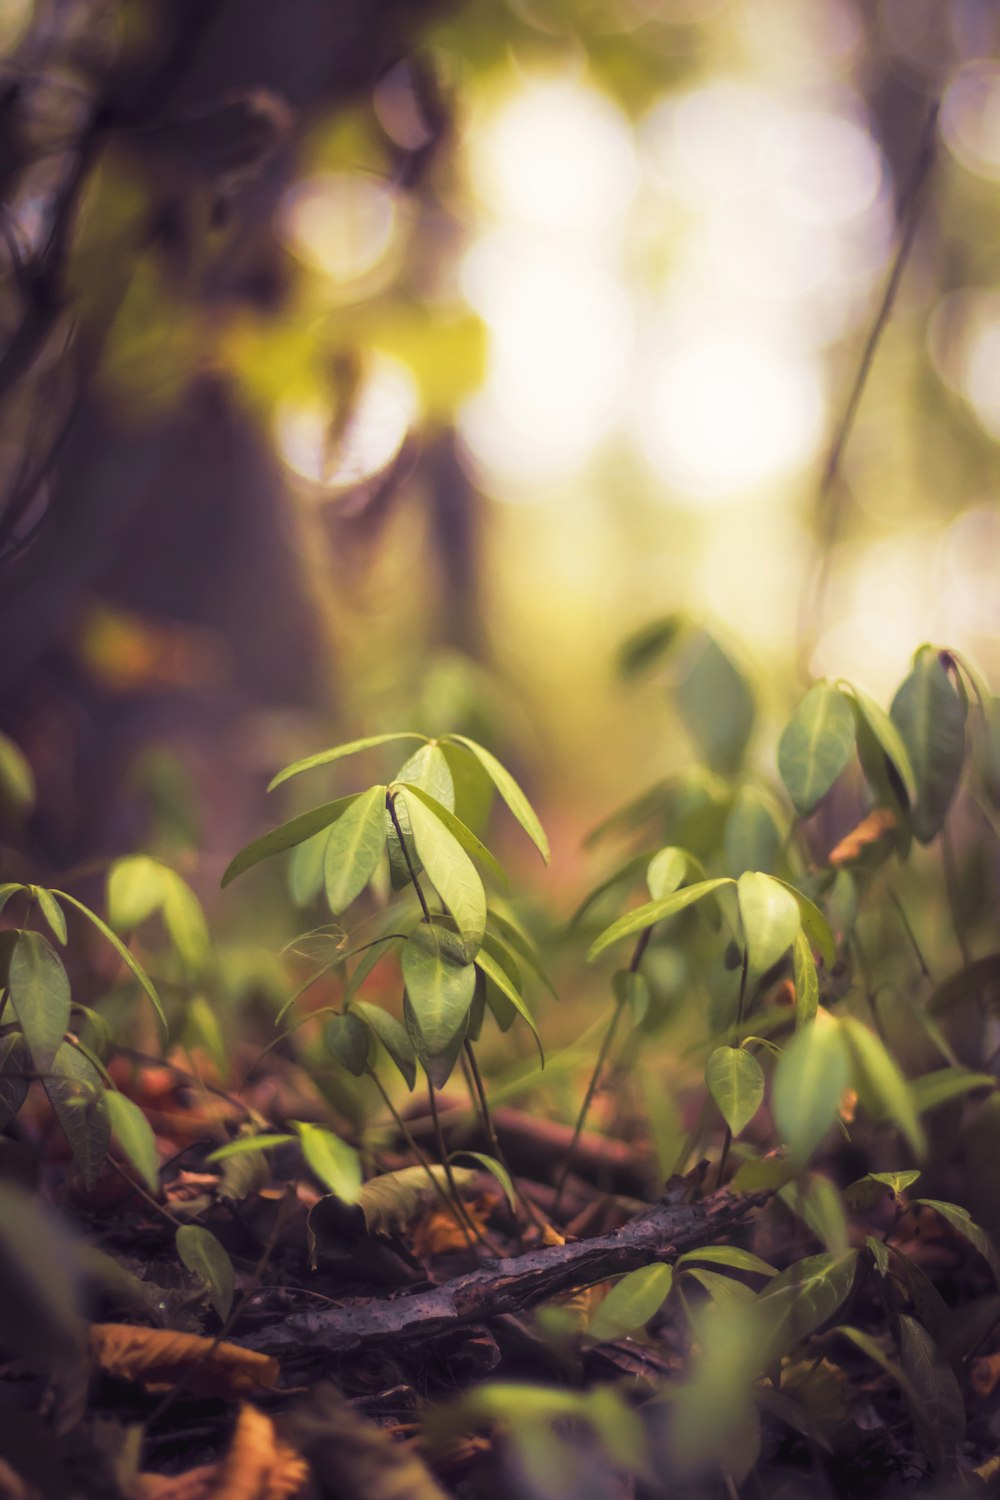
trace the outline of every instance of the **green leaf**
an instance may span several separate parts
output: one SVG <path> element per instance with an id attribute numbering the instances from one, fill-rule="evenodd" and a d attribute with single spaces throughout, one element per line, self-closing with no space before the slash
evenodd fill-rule
<path id="1" fill-rule="evenodd" d="M 40 887 L 34 887 L 35 895 L 40 909 L 50 929 L 60 944 L 66 946 L 68 935 L 65 915 L 52 893 L 47 889 Z"/>
<path id="2" fill-rule="evenodd" d="M 214 1234 L 201 1226 L 185 1225 L 178 1229 L 176 1236 L 176 1246 L 179 1258 L 187 1269 L 206 1283 L 210 1291 L 212 1304 L 220 1319 L 225 1321 L 231 1310 L 235 1288 L 235 1271 L 229 1255 Z"/>
<path id="3" fill-rule="evenodd" d="M 801 929 L 796 936 L 793 952 L 796 1028 L 812 1023 L 818 1010 L 819 998 L 819 987 L 817 970 L 809 940 Z"/>
<path id="4" fill-rule="evenodd" d="M 24 820 L 34 807 L 36 799 L 36 783 L 31 765 L 17 744 L 8 735 L 0 733 L 0 807 L 7 815 L 19 822 Z"/>
<path id="5" fill-rule="evenodd" d="M 825 681 L 819 681 L 808 691 L 783 731 L 778 748 L 778 769 L 797 812 L 804 817 L 811 814 L 849 762 L 854 750 L 854 720 L 850 705 L 838 689 Z"/>
<path id="6" fill-rule="evenodd" d="M 921 1177 L 920 1170 L 911 1169 L 899 1172 L 869 1173 L 849 1184 L 843 1193 L 845 1203 L 852 1213 L 869 1212 L 888 1198 L 891 1202 Z"/>
<path id="7" fill-rule="evenodd" d="M 27 888 L 24 884 L 17 882 L 7 882 L 0 884 L 0 912 L 2 912 L 10 900 L 18 893 L 26 890 Z"/>
<path id="8" fill-rule="evenodd" d="M 327 1129 L 305 1122 L 291 1121 L 299 1136 L 304 1158 L 311 1171 L 328 1190 L 346 1203 L 356 1203 L 359 1199 L 363 1180 L 360 1159 L 356 1150 Z"/>
<path id="9" fill-rule="evenodd" d="M 409 787 L 439 820 L 467 854 L 481 863 L 493 876 L 501 887 L 506 889 L 508 882 L 503 868 L 485 845 L 452 811 L 421 787 L 414 785 Z"/>
<path id="10" fill-rule="evenodd" d="M 65 1041 L 57 1052 L 49 1073 L 43 1080 L 43 1085 L 60 1126 L 70 1145 L 75 1164 L 88 1188 L 94 1185 L 107 1154 L 110 1142 L 110 1125 L 104 1101 L 105 1090 L 100 1074 L 88 1058 Z"/>
<path id="11" fill-rule="evenodd" d="M 733 1278 L 698 1266 L 686 1265 L 678 1268 L 684 1277 L 692 1279 L 702 1286 L 714 1303 L 726 1313 L 737 1314 L 756 1300 L 756 1293 L 744 1283 Z"/>
<path id="12" fill-rule="evenodd" d="M 375 785 L 360 795 L 332 826 L 326 845 L 324 861 L 325 889 L 330 910 L 335 915 L 340 914 L 357 898 L 373 876 L 385 847 L 385 785 Z"/>
<path id="13" fill-rule="evenodd" d="M 201 976 L 208 967 L 211 957 L 211 940 L 201 904 L 193 890 L 174 870 L 163 867 L 163 916 L 167 931 L 187 972 L 193 977 Z"/>
<path id="14" fill-rule="evenodd" d="M 670 895 L 679 888 L 688 873 L 690 858 L 686 851 L 673 845 L 662 848 L 650 859 L 646 868 L 646 881 L 651 900 L 660 900 Z"/>
<path id="15" fill-rule="evenodd" d="M 656 1263 L 639 1268 L 616 1281 L 590 1321 L 586 1331 L 588 1339 L 598 1342 L 614 1340 L 645 1326 L 659 1310 L 669 1294 L 673 1280 L 673 1267 L 664 1263 Z"/>
<path id="16" fill-rule="evenodd" d="M 32 1056 L 35 1071 L 47 1072 L 61 1046 L 69 1023 L 71 1000 L 69 984 L 63 964 L 46 938 L 39 933 L 25 929 L 17 934 L 10 956 L 7 979 L 9 996 Z"/>
<path id="17" fill-rule="evenodd" d="M 777 876 L 771 876 L 770 878 L 786 888 L 795 900 L 799 908 L 799 917 L 802 929 L 808 937 L 814 949 L 819 952 L 827 968 L 832 968 L 836 961 L 836 947 L 833 933 L 827 920 L 820 908 L 807 896 L 795 886 Z"/>
<path id="18" fill-rule="evenodd" d="M 476 742 L 462 735 L 451 734 L 446 737 L 448 741 L 462 746 L 473 755 L 486 772 L 509 809 L 524 831 L 535 845 L 545 862 L 549 863 L 550 853 L 547 839 L 539 820 L 519 785 L 496 757 Z"/>
<path id="19" fill-rule="evenodd" d="M 450 765 L 442 747 L 435 742 L 420 746 L 393 777 L 393 784 L 404 783 L 427 793 L 436 804 L 443 806 L 452 814 L 455 810 L 455 782 Z"/>
<path id="20" fill-rule="evenodd" d="M 475 967 L 465 962 L 460 947 L 452 933 L 432 924 L 421 924 L 404 944 L 402 952 L 402 973 L 405 986 L 426 1051 L 432 1056 L 444 1052 L 466 1022 L 475 991 Z"/>
<path id="21" fill-rule="evenodd" d="M 887 1115 L 900 1129 L 918 1158 L 924 1155 L 926 1148 L 926 1138 L 906 1080 L 879 1038 L 854 1017 L 844 1016 L 840 1023 L 853 1054 L 860 1078 L 879 1102 Z"/>
<path id="22" fill-rule="evenodd" d="M 629 635 L 619 648 L 617 664 L 618 674 L 624 679 L 633 678 L 649 667 L 675 644 L 685 625 L 685 617 L 677 612 L 650 622 Z"/>
<path id="23" fill-rule="evenodd" d="M 111 1129 L 125 1155 L 154 1195 L 159 1192 L 159 1158 L 153 1132 L 144 1112 L 135 1102 L 116 1090 L 105 1090 L 104 1101 Z"/>
<path id="24" fill-rule="evenodd" d="M 628 913 L 610 926 L 595 940 L 586 956 L 589 963 L 617 941 L 640 931 L 676 914 L 721 887 L 735 885 L 734 881 L 727 876 L 703 881 L 675 892 L 657 901 L 652 901 Z"/>
<path id="25" fill-rule="evenodd" d="M 346 743 L 318 753 L 289 765 L 279 772 L 269 784 L 268 791 L 272 791 L 288 780 L 305 772 L 380 745 L 405 741 L 426 741 L 426 737 L 415 732 L 403 732 L 376 735 Z"/>
<path id="26" fill-rule="evenodd" d="M 761 1367 L 782 1356 L 832 1318 L 846 1301 L 854 1282 L 858 1251 L 852 1250 L 841 1256 L 821 1254 L 795 1262 L 774 1278 L 760 1294 L 757 1304 L 766 1320 L 766 1349 L 761 1350 Z"/>
<path id="27" fill-rule="evenodd" d="M 92 910 L 74 897 L 62 891 L 53 891 L 61 900 L 69 903 L 84 916 L 101 934 L 109 943 L 138 982 L 153 1005 L 165 1030 L 167 1026 L 166 1016 L 156 990 L 145 971 L 109 926 Z"/>
<path id="28" fill-rule="evenodd" d="M 737 879 L 747 871 L 771 871 L 779 859 L 783 836 L 770 798 L 754 787 L 745 786 L 737 792 L 726 820 L 723 842 L 723 854 L 726 873 Z"/>
<path id="29" fill-rule="evenodd" d="M 413 1166 L 372 1178 L 362 1186 L 356 1201 L 363 1215 L 368 1233 L 391 1234 L 406 1228 L 429 1204 L 439 1202 L 437 1191 L 428 1180 L 428 1174 L 422 1166 Z M 452 1173 L 458 1189 L 471 1187 L 476 1174 L 470 1169 L 457 1168 Z M 448 1178 L 443 1166 L 434 1163 L 428 1170 L 441 1188 L 448 1190 Z"/>
<path id="30" fill-rule="evenodd" d="M 898 1386 L 903 1394 L 914 1409 L 919 1409 L 921 1399 L 905 1372 L 885 1352 L 876 1340 L 861 1330 L 847 1325 L 839 1325 L 829 1331 L 827 1338 L 831 1340 L 838 1335 L 846 1338 L 883 1369 Z M 869 1245 L 876 1257 L 876 1263 L 881 1270 L 882 1261 L 875 1251 L 875 1245 L 885 1259 L 885 1266 L 888 1271 L 888 1253 L 881 1241 L 874 1241 Z"/>
<path id="31" fill-rule="evenodd" d="M 850 1080 L 850 1061 L 847 1047 L 840 1029 L 823 1011 L 814 1022 L 796 1032 L 781 1058 L 775 1071 L 772 1092 L 772 1107 L 780 1135 L 788 1146 L 793 1160 L 803 1165 L 821 1142 L 837 1117 L 842 1096 Z"/>
<path id="32" fill-rule="evenodd" d="M 922 1206 L 931 1208 L 943 1218 L 980 1253 L 989 1266 L 996 1280 L 1000 1285 L 1000 1262 L 991 1238 L 972 1218 L 966 1209 L 953 1203 L 921 1198 L 911 1200 L 911 1206 Z"/>
<path id="33" fill-rule="evenodd" d="M 228 865 L 220 884 L 225 887 L 238 876 L 261 861 L 304 842 L 336 822 L 357 798 L 358 794 L 353 794 L 335 800 L 294 818 L 275 828 L 240 851 Z"/>
<path id="34" fill-rule="evenodd" d="M 131 855 L 115 861 L 108 873 L 106 897 L 109 922 L 116 928 L 128 933 L 140 925 L 161 908 L 163 900 L 163 867 L 161 863 L 145 855 Z"/>
<path id="35" fill-rule="evenodd" d="M 584 896 L 568 920 L 567 927 L 573 928 L 580 924 L 583 919 L 602 898 L 619 886 L 634 883 L 649 863 L 649 857 L 645 854 L 631 856 Z"/>
<path id="36" fill-rule="evenodd" d="M 947 1067 L 924 1075 L 909 1082 L 909 1091 L 917 1112 L 923 1114 L 970 1093 L 986 1089 L 995 1090 L 999 1083 L 992 1074 L 971 1071 L 963 1068 Z"/>
<path id="37" fill-rule="evenodd" d="M 965 1434 L 966 1418 L 962 1392 L 954 1373 L 939 1355 L 933 1340 L 925 1328 L 912 1317 L 901 1313 L 898 1318 L 901 1364 L 910 1386 L 915 1389 L 918 1400 L 912 1415 L 915 1433 L 936 1472 L 957 1475 L 959 1448 Z"/>
<path id="38" fill-rule="evenodd" d="M 739 769 L 754 724 L 755 708 L 753 692 L 747 679 L 711 634 L 702 630 L 693 637 L 690 650 L 686 646 L 684 656 L 692 661 L 689 670 L 675 690 L 674 695 L 680 714 L 703 759 L 712 770 L 728 775 Z"/>
<path id="39" fill-rule="evenodd" d="M 326 845 L 330 833 L 326 828 L 299 844 L 293 849 L 288 866 L 288 884 L 291 897 L 296 906 L 304 908 L 317 898 L 324 885 L 324 865 Z"/>
<path id="40" fill-rule="evenodd" d="M 414 840 L 419 857 L 441 900 L 454 919 L 464 940 L 466 958 L 471 959 L 481 944 L 486 924 L 486 898 L 482 883 L 469 856 L 441 821 L 412 790 L 393 793 L 395 799 L 402 798 L 408 812 Z"/>
<path id="41" fill-rule="evenodd" d="M 404 1027 L 392 1016 L 378 1006 L 354 997 L 350 1003 L 351 1013 L 357 1013 L 383 1046 L 411 1091 L 416 1083 L 416 1061 L 414 1049 Z"/>
<path id="42" fill-rule="evenodd" d="M 778 1274 L 775 1267 L 754 1254 L 740 1247 L 729 1245 L 708 1245 L 686 1252 L 677 1259 L 677 1266 L 693 1263 L 720 1264 L 736 1269 L 772 1277 Z"/>
<path id="43" fill-rule="evenodd" d="M 864 729 L 897 779 L 893 791 L 901 789 L 908 805 L 912 806 L 916 799 L 916 783 L 908 751 L 895 723 L 869 694 L 855 686 L 847 684 L 852 694 L 856 715 L 856 727 Z M 859 735 L 859 749 L 862 753 L 863 765 L 865 760 L 863 736 Z"/>
<path id="44" fill-rule="evenodd" d="M 805 1173 L 783 1186 L 778 1195 L 792 1213 L 802 1220 L 829 1253 L 838 1256 L 849 1249 L 849 1229 L 842 1197 L 829 1178 L 820 1173 Z"/>
<path id="45" fill-rule="evenodd" d="M 755 872 L 746 872 L 740 876 L 736 886 L 739 912 L 748 953 L 748 978 L 752 984 L 758 980 L 781 959 L 791 946 L 800 930 L 799 907 L 786 886 L 767 875 Z"/>
<path id="46" fill-rule="evenodd" d="M 336 1061 L 354 1076 L 359 1077 L 367 1070 L 371 1041 L 371 1035 L 361 1018 L 349 1012 L 332 1017 L 325 1029 L 325 1040 L 327 1048 Z"/>
<path id="47" fill-rule="evenodd" d="M 481 949 L 475 960 L 475 964 L 501 991 L 517 1012 L 528 1024 L 536 1041 L 542 1066 L 544 1067 L 544 1053 L 535 1021 L 522 998 L 502 967 L 485 949 Z"/>
<path id="48" fill-rule="evenodd" d="M 956 974 L 951 976 L 936 988 L 928 1002 L 928 1010 L 935 1014 L 969 997 L 980 995 L 992 984 L 1000 979 L 1000 953 L 992 953 L 972 962 Z"/>
<path id="49" fill-rule="evenodd" d="M 473 1002 L 454 1034 L 444 1047 L 436 1051 L 429 1048 L 421 1030 L 420 1024 L 408 994 L 404 991 L 403 1018 L 411 1043 L 431 1085 L 437 1089 L 442 1089 L 450 1077 L 475 1020 L 482 1022 L 482 1003 L 477 1004 L 474 985 Z"/>
<path id="50" fill-rule="evenodd" d="M 0 1130 L 4 1129 L 19 1112 L 27 1097 L 30 1083 L 29 1075 L 35 1071 L 29 1049 L 23 1036 L 15 1030 L 0 1038 Z"/>
<path id="51" fill-rule="evenodd" d="M 966 752 L 965 722 L 966 708 L 937 650 L 925 645 L 916 654 L 911 672 L 896 692 L 889 715 L 899 731 L 911 762 L 917 795 L 910 808 L 909 820 L 915 836 L 923 844 L 929 843 L 940 830 L 959 783 Z"/>
<path id="52" fill-rule="evenodd" d="M 877 1270 L 883 1278 L 889 1274 L 890 1266 L 889 1250 L 883 1241 L 872 1235 L 865 1235 L 865 1245 L 871 1253 Z"/>
<path id="53" fill-rule="evenodd" d="M 746 1049 L 721 1046 L 712 1052 L 706 1064 L 705 1077 L 707 1086 L 733 1136 L 737 1137 L 757 1112 L 764 1097 L 764 1075 L 757 1060 Z"/>
<path id="54" fill-rule="evenodd" d="M 472 1160 L 494 1177 L 501 1187 L 512 1211 L 516 1211 L 516 1191 L 510 1174 L 505 1166 L 492 1156 L 473 1151 L 461 1150 L 450 1154 L 449 1161 L 461 1159 Z"/>
<path id="55" fill-rule="evenodd" d="M 246 1154 L 256 1154 L 263 1155 L 264 1151 L 294 1140 L 296 1136 L 286 1133 L 267 1133 L 240 1137 L 214 1150 L 204 1159 L 209 1163 L 215 1163 Z"/>

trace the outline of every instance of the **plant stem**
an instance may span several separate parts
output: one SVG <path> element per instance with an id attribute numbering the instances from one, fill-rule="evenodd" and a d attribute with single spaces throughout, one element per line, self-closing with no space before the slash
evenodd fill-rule
<path id="1" fill-rule="evenodd" d="M 408 1146 L 429 1179 L 434 1189 L 447 1209 L 452 1213 L 460 1227 L 468 1234 L 464 1221 L 454 1203 L 433 1171 L 430 1161 L 416 1141 L 405 1120 L 395 1107 L 387 1090 L 375 1071 L 369 1067 L 368 1075 L 373 1081 L 385 1105 Z"/>
<path id="2" fill-rule="evenodd" d="M 625 995 L 617 1001 L 599 1051 L 575 1125 L 572 1139 L 557 1183 L 556 1194 L 551 1211 L 554 1216 L 558 1211 L 571 1167 L 590 1107 L 598 1089 L 602 1072 L 611 1048 L 625 1002 Z M 652 933 L 652 926 L 641 931 L 634 950 L 628 972 L 633 973 L 637 972 Z"/>
<path id="3" fill-rule="evenodd" d="M 483 1080 L 471 1040 L 466 1039 L 464 1046 L 464 1059 L 467 1065 L 467 1075 L 472 1084 L 472 1091 L 476 1100 L 492 1153 L 507 1173 L 518 1197 L 527 1214 L 538 1227 L 544 1226 L 533 1205 L 522 1190 L 510 1168 L 496 1130 Z M 520 1226 L 514 1213 L 514 1220 L 520 1237 Z"/>
<path id="4" fill-rule="evenodd" d="M 744 1017 L 748 972 L 748 962 L 749 948 L 745 946 L 743 952 L 739 993 L 737 1011 L 737 1026 L 741 1027 Z M 723 1185 L 724 1177 L 733 1138 L 732 1128 L 727 1124 L 719 1164 L 716 1186 L 720 1189 Z"/>
<path id="5" fill-rule="evenodd" d="M 971 960 L 971 954 L 961 910 L 957 865 L 953 840 L 948 820 L 944 820 L 941 831 L 942 853 L 946 890 L 953 928 L 962 959 L 963 966 L 968 966 Z"/>
<path id="6" fill-rule="evenodd" d="M 473 1242 L 472 1236 L 496 1253 L 485 1236 L 472 1219 L 461 1197 L 449 1158 L 437 1107 L 434 1085 L 428 1076 L 427 1080 L 429 1104 L 439 1155 L 452 1198 L 454 1207 L 461 1219 L 463 1229 L 471 1246 Z"/>
<path id="7" fill-rule="evenodd" d="M 888 892 L 908 937 L 921 971 L 923 977 L 932 982 L 932 975 L 920 944 L 900 898 L 890 886 Z"/>
<path id="8" fill-rule="evenodd" d="M 430 923 L 431 915 L 410 856 L 394 806 L 394 794 L 387 793 L 386 804 L 393 826 L 397 835 L 411 881 L 417 895 L 422 910 L 424 922 Z"/>

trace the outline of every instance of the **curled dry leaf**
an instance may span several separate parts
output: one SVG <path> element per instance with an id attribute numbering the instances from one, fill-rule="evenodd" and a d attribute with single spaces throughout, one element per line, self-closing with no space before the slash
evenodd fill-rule
<path id="1" fill-rule="evenodd" d="M 240 1411 L 230 1447 L 221 1462 L 201 1466 L 176 1476 L 145 1474 L 139 1477 L 139 1500 L 289 1500 L 301 1490 L 308 1475 L 307 1463 L 292 1447 L 278 1438 L 271 1419 L 252 1406 L 244 1405 Z"/>
<path id="2" fill-rule="evenodd" d="M 985 1397 L 991 1395 L 1000 1381 L 1000 1354 L 995 1353 L 975 1359 L 970 1367 L 970 1384 L 978 1396 Z"/>
<path id="3" fill-rule="evenodd" d="M 468 1245 L 467 1235 L 452 1212 L 441 1207 L 433 1209 L 416 1224 L 411 1235 L 411 1247 L 414 1255 L 421 1258 L 454 1250 L 465 1250 Z M 488 1198 L 471 1202 L 465 1201 L 465 1210 L 476 1229 L 483 1233 L 487 1230 L 487 1219 L 491 1205 Z"/>
<path id="4" fill-rule="evenodd" d="M 141 1383 L 149 1390 L 168 1390 L 184 1377 L 188 1390 L 206 1395 L 231 1396 L 275 1386 L 280 1371 L 276 1360 L 233 1344 L 179 1332 L 120 1324 L 95 1324 L 90 1327 L 90 1349 L 93 1362 L 107 1374 Z"/>
<path id="5" fill-rule="evenodd" d="M 833 848 L 828 857 L 828 863 L 836 868 L 857 860 L 865 849 L 878 842 L 894 830 L 897 822 L 895 815 L 890 809 L 880 807 L 872 810 Z"/>

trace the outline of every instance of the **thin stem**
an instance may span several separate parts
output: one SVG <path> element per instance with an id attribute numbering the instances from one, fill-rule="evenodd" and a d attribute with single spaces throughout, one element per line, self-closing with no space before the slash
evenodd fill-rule
<path id="1" fill-rule="evenodd" d="M 617 1001 L 599 1051 L 575 1125 L 572 1139 L 557 1183 L 556 1194 L 551 1210 L 553 1217 L 557 1214 L 588 1113 L 599 1086 L 602 1073 L 611 1048 L 624 1006 L 627 992 Z M 628 973 L 637 972 L 652 933 L 652 926 L 640 932 L 629 967 Z"/>
<path id="2" fill-rule="evenodd" d="M 484 1244 L 488 1243 L 485 1236 L 471 1218 L 461 1197 L 450 1162 L 438 1111 L 434 1086 L 428 1076 L 428 1098 L 438 1151 L 455 1209 L 460 1217 L 470 1248 L 473 1243 L 473 1236 Z"/>
<path id="3" fill-rule="evenodd" d="M 844 454 L 873 364 L 877 347 L 889 321 L 921 219 L 925 198 L 924 192 L 935 158 L 935 140 L 939 107 L 936 101 L 930 108 L 922 131 L 916 159 L 899 204 L 901 231 L 897 250 L 878 309 L 868 334 L 841 418 L 835 430 L 817 490 L 816 507 L 822 527 L 820 560 L 811 583 L 807 580 L 799 604 L 799 632 L 802 666 L 806 664 L 811 646 L 821 628 L 833 550 L 842 519 L 843 497 L 836 487 Z"/>
<path id="4" fill-rule="evenodd" d="M 467 1065 L 468 1076 L 473 1086 L 472 1091 L 477 1102 L 483 1124 L 493 1155 L 507 1173 L 515 1189 L 517 1196 L 528 1215 L 539 1228 L 544 1226 L 533 1205 L 523 1192 L 510 1168 L 496 1130 L 484 1083 L 471 1041 L 466 1039 L 464 1046 L 464 1059 Z M 521 1226 L 517 1225 L 519 1235 Z"/>
<path id="5" fill-rule="evenodd" d="M 743 951 L 740 984 L 737 1011 L 737 1027 L 741 1026 L 743 1021 L 747 986 L 749 949 L 746 945 Z M 724 1181 L 724 1177 L 733 1138 L 732 1130 L 727 1122 L 719 1164 L 716 1186 L 721 1189 Z"/>
<path id="6" fill-rule="evenodd" d="M 169 1223 L 175 1231 L 182 1227 L 182 1221 L 178 1219 L 172 1214 L 138 1183 L 129 1176 L 112 1156 L 108 1155 L 106 1161 L 128 1187 L 139 1197 L 155 1212 Z"/>
<path id="7" fill-rule="evenodd" d="M 431 915 L 410 856 L 394 806 L 394 794 L 386 793 L 386 806 L 399 841 L 407 867 L 411 882 L 417 895 L 423 914 L 423 921 L 430 923 Z"/>
<path id="8" fill-rule="evenodd" d="M 923 977 L 929 981 L 933 980 L 926 958 L 901 900 L 895 891 L 889 886 L 888 893 L 900 919 L 912 947 Z"/>
<path id="9" fill-rule="evenodd" d="M 435 1191 L 464 1231 L 465 1225 L 454 1203 L 433 1171 L 430 1161 L 416 1141 L 405 1120 L 397 1110 L 381 1080 L 373 1069 L 369 1069 L 368 1073 L 406 1143 L 429 1179 Z"/>
<path id="10" fill-rule="evenodd" d="M 942 853 L 946 890 L 953 928 L 964 966 L 968 966 L 971 960 L 971 953 L 961 908 L 957 864 L 953 840 L 949 821 L 945 819 L 941 832 Z"/>

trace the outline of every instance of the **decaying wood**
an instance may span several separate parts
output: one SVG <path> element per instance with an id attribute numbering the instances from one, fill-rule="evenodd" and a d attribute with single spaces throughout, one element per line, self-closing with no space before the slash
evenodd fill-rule
<path id="1" fill-rule="evenodd" d="M 539 1249 L 508 1260 L 491 1260 L 479 1269 L 430 1290 L 404 1293 L 387 1299 L 352 1299 L 337 1307 L 298 1313 L 236 1341 L 246 1346 L 277 1355 L 306 1351 L 338 1352 L 393 1342 L 431 1338 L 460 1326 L 484 1323 L 503 1314 L 518 1312 L 551 1297 L 622 1274 L 655 1261 L 674 1261 L 681 1253 L 708 1245 L 746 1226 L 767 1195 L 734 1195 L 724 1189 L 695 1204 L 664 1202 L 651 1207 L 619 1229 L 583 1241 Z"/>

